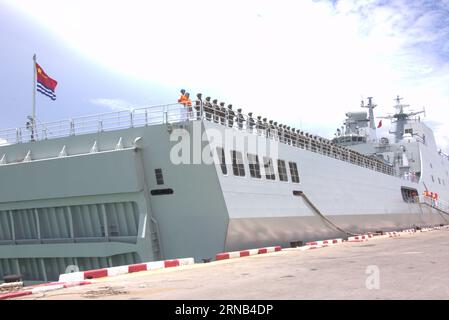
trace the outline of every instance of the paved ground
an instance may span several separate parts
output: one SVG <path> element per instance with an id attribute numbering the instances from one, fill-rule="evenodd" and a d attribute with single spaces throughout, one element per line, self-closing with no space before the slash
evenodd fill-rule
<path id="1" fill-rule="evenodd" d="M 336 246 L 304 251 L 289 249 L 275 253 L 155 271 L 148 271 L 96 280 L 95 284 L 28 296 L 18 299 L 132 299 L 265 299 L 449 299 L 449 229 L 390 238 L 377 239 L 356 243 L 347 243 Z"/>

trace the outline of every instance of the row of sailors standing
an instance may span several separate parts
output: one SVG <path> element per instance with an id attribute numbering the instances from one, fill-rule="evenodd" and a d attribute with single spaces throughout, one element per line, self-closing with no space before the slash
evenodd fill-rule
<path id="1" fill-rule="evenodd" d="M 232 127 L 236 124 L 237 128 L 241 130 L 245 128 L 250 132 L 256 132 L 260 135 L 265 134 L 267 138 L 278 137 L 280 141 L 290 144 L 297 145 L 299 136 L 303 137 L 307 140 L 311 139 L 323 144 L 331 145 L 332 144 L 329 140 L 306 133 L 302 131 L 283 124 L 279 124 L 272 120 L 267 121 L 267 118 L 262 118 L 261 116 L 253 117 L 253 113 L 250 111 L 246 117 L 242 112 L 241 107 L 235 112 L 231 103 L 226 108 L 224 102 L 218 103 L 217 98 L 211 101 L 211 97 L 206 97 L 203 102 L 202 93 L 198 93 L 194 108 L 196 112 L 196 118 L 200 120 L 203 116 L 206 120 L 215 122 L 225 126 Z M 194 118 L 193 110 L 191 101 L 189 97 L 189 93 L 182 89 L 180 99 L 177 101 L 186 107 L 189 118 Z"/>
<path id="2" fill-rule="evenodd" d="M 260 116 L 254 117 L 252 111 L 245 116 L 240 108 L 235 113 L 230 103 L 226 109 L 224 101 L 219 103 L 217 99 L 211 101 L 211 97 L 207 97 L 203 101 L 201 92 L 197 94 L 194 107 L 196 115 L 193 114 L 192 104 L 188 94 L 184 89 L 180 91 L 182 95 L 178 101 L 186 107 L 189 118 L 204 119 L 226 126 L 234 127 L 236 123 L 238 129 L 242 130 L 245 128 L 251 133 L 255 132 L 259 135 L 264 135 L 268 138 L 276 138 L 285 143 L 303 148 L 310 149 L 315 152 L 320 150 L 329 156 L 342 157 L 348 161 L 354 162 L 361 161 L 367 166 L 372 166 L 379 171 L 376 166 L 383 167 L 388 171 L 387 166 L 378 160 L 373 159 L 354 150 L 347 150 L 337 145 L 333 142 L 327 139 L 314 135 L 310 134 L 283 124 L 279 124 L 272 120 L 267 121 L 267 119 Z M 350 158 L 349 153 L 354 158 Z"/>

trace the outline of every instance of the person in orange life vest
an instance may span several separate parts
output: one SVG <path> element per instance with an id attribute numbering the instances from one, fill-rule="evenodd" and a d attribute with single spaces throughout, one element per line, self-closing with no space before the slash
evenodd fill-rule
<path id="1" fill-rule="evenodd" d="M 434 196 L 433 200 L 434 198 L 434 205 L 437 206 L 438 204 L 438 195 L 435 191 Z"/>
<path id="2" fill-rule="evenodd" d="M 424 193 L 424 197 L 425 197 L 424 201 L 426 201 L 430 200 L 431 204 L 432 204 L 431 192 L 427 190 L 425 190 Z"/>
<path id="3" fill-rule="evenodd" d="M 179 99 L 178 98 L 178 103 L 184 104 L 183 102 L 187 101 L 186 100 L 186 95 L 185 97 L 186 92 L 185 89 L 181 89 L 180 91 L 181 95 Z"/>

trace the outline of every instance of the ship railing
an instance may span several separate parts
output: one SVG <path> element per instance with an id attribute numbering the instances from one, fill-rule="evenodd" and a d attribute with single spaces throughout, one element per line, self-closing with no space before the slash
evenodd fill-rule
<path id="1" fill-rule="evenodd" d="M 259 123 L 256 117 L 245 114 L 239 115 L 236 111 L 234 117 L 229 117 L 229 113 L 216 110 L 209 112 L 205 111 L 204 116 L 205 119 L 225 126 L 230 128 L 234 128 L 271 139 L 306 150 L 314 152 L 359 166 L 363 167 L 389 175 L 405 178 L 401 174 L 390 165 L 378 159 L 373 158 L 335 144 L 329 140 L 306 133 L 293 133 L 288 130 L 280 130 L 266 122 Z"/>
<path id="2" fill-rule="evenodd" d="M 404 172 L 402 178 L 406 180 L 410 180 L 409 181 L 418 183 L 419 182 L 419 178 L 415 173 L 411 172 L 406 172 L 405 174 Z"/>
<path id="3" fill-rule="evenodd" d="M 58 121 L 42 123 L 37 123 L 35 127 L 26 126 L 18 128 L 13 128 L 0 130 L 0 145 L 5 145 L 57 138 L 83 134 L 94 133 L 123 129 L 142 126 L 185 121 L 193 118 L 193 112 L 189 112 L 187 108 L 182 105 L 177 103 L 161 105 L 125 110 L 94 115 L 84 116 Z"/>
<path id="4" fill-rule="evenodd" d="M 267 122 L 258 122 L 258 118 L 236 112 L 232 117 L 229 113 L 216 110 L 208 112 L 202 108 L 196 109 L 194 104 L 191 108 L 178 103 L 168 104 L 132 109 L 87 116 L 83 116 L 65 120 L 45 123 L 38 123 L 35 128 L 25 127 L 0 130 L 0 145 L 12 144 L 92 133 L 96 133 L 129 128 L 168 123 L 175 123 L 204 118 L 204 119 L 221 124 L 230 128 L 234 128 L 281 142 L 296 147 L 318 153 L 389 175 L 400 176 L 391 166 L 381 161 L 335 144 L 329 140 L 306 133 L 293 133 L 289 130 L 278 129 Z"/>
<path id="5" fill-rule="evenodd" d="M 12 141 L 20 141 L 21 137 L 20 136 L 21 133 L 19 129 L 11 128 L 13 129 L 6 129 L 0 130 L 0 146 L 3 145 L 5 145 L 12 144 Z"/>

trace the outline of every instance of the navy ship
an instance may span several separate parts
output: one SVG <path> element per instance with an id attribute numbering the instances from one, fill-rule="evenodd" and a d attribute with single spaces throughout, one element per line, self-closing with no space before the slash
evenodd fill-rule
<path id="1" fill-rule="evenodd" d="M 449 158 L 437 148 L 432 130 L 420 118 L 421 112 L 407 112 L 407 106 L 397 101 L 394 114 L 387 117 L 393 124 L 393 138 L 378 137 L 374 119 L 374 106 L 371 97 L 366 105 L 367 111 L 346 113 L 346 121 L 333 138 L 328 139 L 269 120 L 232 110 L 208 99 L 194 101 L 194 107 L 177 103 L 83 117 L 0 131 L 0 277 L 18 273 L 27 282 L 53 281 L 72 267 L 85 270 L 173 258 L 192 257 L 198 260 L 213 257 L 219 252 L 275 245 L 289 246 L 292 242 L 344 237 L 356 234 L 444 224 L 448 224 L 449 178 Z"/>

